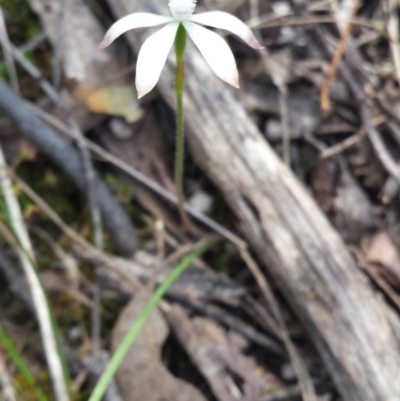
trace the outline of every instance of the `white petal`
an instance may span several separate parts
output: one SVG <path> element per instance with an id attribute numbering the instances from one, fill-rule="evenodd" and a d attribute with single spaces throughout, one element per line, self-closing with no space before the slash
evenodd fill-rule
<path id="1" fill-rule="evenodd" d="M 197 0 L 170 0 L 169 5 L 172 16 L 173 15 L 174 19 L 180 21 L 189 20 L 193 13 L 196 6 L 196 4 Z"/>
<path id="2" fill-rule="evenodd" d="M 190 37 L 196 45 L 211 68 L 220 79 L 237 88 L 239 87 L 238 74 L 234 57 L 229 47 L 222 37 L 209 30 L 191 22 L 182 22 Z"/>
<path id="3" fill-rule="evenodd" d="M 174 42 L 179 25 L 179 22 L 172 22 L 160 30 L 149 37 L 144 43 L 140 50 L 138 57 L 136 69 L 136 86 L 138 93 L 138 97 L 140 98 L 147 94 L 154 88 L 158 81 L 166 61 L 171 48 Z"/>
<path id="4" fill-rule="evenodd" d="M 126 16 L 120 19 L 113 24 L 107 32 L 102 42 L 99 47 L 100 50 L 104 49 L 112 43 L 116 39 L 124 33 L 131 29 L 156 26 L 167 23 L 173 20 L 171 17 L 163 16 L 158 15 L 149 13 L 134 13 Z"/>
<path id="5" fill-rule="evenodd" d="M 216 28 L 226 30 L 232 33 L 240 38 L 244 41 L 251 47 L 255 49 L 262 49 L 261 45 L 259 44 L 251 30 L 239 19 L 231 14 L 225 12 L 217 11 L 212 11 L 214 12 L 209 12 L 198 14 L 192 16 L 191 21 Z"/>

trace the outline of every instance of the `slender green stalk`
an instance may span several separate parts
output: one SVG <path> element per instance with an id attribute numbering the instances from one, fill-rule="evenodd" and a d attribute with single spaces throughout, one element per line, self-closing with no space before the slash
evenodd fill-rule
<path id="1" fill-rule="evenodd" d="M 29 369 L 19 354 L 17 350 L 9 337 L 8 338 L 0 324 L 0 344 L 2 344 L 7 351 L 10 357 L 18 368 L 21 373 L 30 386 L 32 386 L 34 392 L 36 396 L 39 401 L 47 401 L 47 399 L 40 389 L 39 390 L 36 386 L 35 380 Z"/>
<path id="2" fill-rule="evenodd" d="M 132 344 L 137 337 L 152 311 L 156 306 L 171 286 L 177 279 L 201 254 L 205 252 L 208 246 L 204 245 L 184 258 L 182 262 L 174 268 L 167 278 L 157 289 L 141 312 L 139 316 L 130 329 L 117 349 L 107 367 L 100 378 L 89 400 L 90 401 L 101 401 L 102 398 L 109 384 Z"/>
<path id="3" fill-rule="evenodd" d="M 179 203 L 178 205 L 179 211 L 182 221 L 185 225 L 188 225 L 188 218 L 184 209 L 183 173 L 184 171 L 184 127 L 183 104 L 183 93 L 185 77 L 184 56 L 186 41 L 186 31 L 182 24 L 181 24 L 178 29 L 175 41 L 176 58 L 177 64 L 176 68 L 175 87 L 177 102 L 177 113 L 176 136 L 175 176 L 175 181 Z"/>

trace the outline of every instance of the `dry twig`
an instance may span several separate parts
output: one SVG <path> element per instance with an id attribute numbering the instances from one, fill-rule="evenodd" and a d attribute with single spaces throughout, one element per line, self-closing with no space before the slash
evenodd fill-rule
<path id="1" fill-rule="evenodd" d="M 7 370 L 6 364 L 1 352 L 0 353 L 0 387 L 1 385 L 3 394 L 2 399 L 5 401 L 17 401 L 16 395 L 13 387 L 12 384 L 10 376 Z"/>
<path id="2" fill-rule="evenodd" d="M 53 328 L 51 315 L 45 294 L 38 277 L 35 266 L 35 257 L 28 233 L 23 221 L 21 210 L 12 188 L 10 179 L 7 174 L 7 168 L 2 150 L 0 147 L 0 183 L 3 194 L 9 215 L 10 222 L 20 247 L 18 254 L 27 279 L 28 281 L 37 316 L 48 366 L 57 401 L 69 401 L 68 389 L 63 370 L 63 366 L 60 357 L 55 334 Z"/>
<path id="3" fill-rule="evenodd" d="M 386 0 L 384 3 L 384 7 L 385 7 L 388 15 L 387 30 L 390 41 L 390 46 L 392 58 L 395 69 L 396 76 L 399 83 L 400 83 L 400 55 L 399 32 L 398 5 L 399 5 L 398 0 Z"/>
<path id="4" fill-rule="evenodd" d="M 275 318 L 279 324 L 281 338 L 288 352 L 295 371 L 299 381 L 302 395 L 305 401 L 317 401 L 314 385 L 303 360 L 292 341 L 283 316 L 278 303 L 273 292 L 260 268 L 252 257 L 247 249 L 240 249 L 240 252 L 243 259 L 252 273 L 262 292 L 268 304 L 271 305 Z"/>
<path id="5" fill-rule="evenodd" d="M 321 108 L 324 110 L 330 110 L 329 90 L 329 86 L 333 79 L 337 70 L 344 53 L 346 46 L 347 40 L 350 35 L 352 26 L 351 22 L 355 15 L 359 7 L 360 0 L 354 0 L 352 6 L 351 12 L 347 20 L 347 21 L 340 22 L 340 26 L 342 27 L 340 40 L 337 47 L 332 59 L 329 69 L 321 88 Z"/>
<path id="6" fill-rule="evenodd" d="M 13 88 L 16 92 L 19 92 L 19 85 L 17 73 L 12 53 L 11 46 L 8 35 L 3 12 L 1 5 L 0 8 L 0 43 L 2 46 L 9 76 L 11 84 Z"/>
<path id="7" fill-rule="evenodd" d="M 104 160 L 112 164 L 164 199 L 174 205 L 178 205 L 178 201 L 176 196 L 162 187 L 157 183 L 149 178 L 139 171 L 113 155 L 93 142 L 87 139 L 85 139 L 88 148 L 94 153 L 99 156 Z M 245 245 L 244 241 L 232 232 L 227 229 L 214 220 L 190 206 L 186 204 L 185 209 L 189 215 L 226 239 L 239 247 Z M 33 105 L 30 105 L 33 111 L 45 121 L 52 125 L 58 130 L 69 137 L 74 138 L 68 126 L 51 115 Z"/>
<path id="8" fill-rule="evenodd" d="M 82 192 L 88 193 L 87 183 L 85 175 L 83 174 L 84 168 L 81 158 L 75 148 L 67 141 L 61 137 L 29 108 L 26 102 L 12 91 L 4 81 L 0 79 L 0 107 L 6 114 L 19 128 L 24 136 L 35 144 L 43 152 L 63 168 L 73 179 Z M 125 256 L 131 256 L 137 246 L 136 233 L 126 213 L 106 186 L 95 173 L 95 180 L 97 184 L 97 195 L 98 205 L 101 211 L 105 226 L 109 233 L 118 251 Z"/>

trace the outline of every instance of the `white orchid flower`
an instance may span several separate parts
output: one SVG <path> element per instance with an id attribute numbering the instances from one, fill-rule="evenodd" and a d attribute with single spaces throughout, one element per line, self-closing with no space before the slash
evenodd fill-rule
<path id="1" fill-rule="evenodd" d="M 107 32 L 103 41 L 98 49 L 104 49 L 125 32 L 132 29 L 168 24 L 150 37 L 144 42 L 138 56 L 136 74 L 136 85 L 139 99 L 150 92 L 157 84 L 171 48 L 173 44 L 180 24 L 182 24 L 193 41 L 211 68 L 219 78 L 236 88 L 239 88 L 238 73 L 234 57 L 227 43 L 217 34 L 199 25 L 199 24 L 226 30 L 237 36 L 254 49 L 262 49 L 250 29 L 240 20 L 229 13 L 218 11 L 209 12 L 193 15 L 197 0 L 170 0 L 169 5 L 172 16 L 163 16 L 141 12 L 128 15 L 115 22 Z"/>

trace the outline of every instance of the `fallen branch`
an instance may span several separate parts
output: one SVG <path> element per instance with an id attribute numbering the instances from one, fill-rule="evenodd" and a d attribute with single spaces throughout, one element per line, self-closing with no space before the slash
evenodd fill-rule
<path id="1" fill-rule="evenodd" d="M 1 78 L 0 81 L 0 107 L 4 112 L 15 124 L 20 130 L 22 135 L 32 142 L 44 153 L 61 167 L 75 182 L 82 192 L 88 195 L 88 188 L 82 161 L 76 149 L 68 142 L 59 135 L 35 114 L 22 98 L 15 94 Z M 129 257 L 135 250 L 137 246 L 137 240 L 135 231 L 128 216 L 96 173 L 93 180 L 96 185 L 98 204 L 105 226 L 118 252 L 123 255 Z"/>
<path id="2" fill-rule="evenodd" d="M 236 215 L 239 223 L 258 256 L 280 287 L 284 295 L 309 333 L 344 400 L 349 401 L 396 401 L 400 392 L 400 373 L 399 342 L 400 320 L 373 290 L 365 277 L 360 271 L 339 236 L 305 189 L 283 164 L 265 141 L 237 98 L 237 94 L 216 79 L 196 50 L 187 52 L 187 81 L 185 97 L 188 137 L 193 155 L 198 163 L 222 191 L 226 200 Z M 139 10 L 168 15 L 165 3 L 156 0 L 113 0 L 108 2 L 118 18 Z M 172 56 L 161 76 L 158 88 L 168 103 L 174 107 L 175 102 L 172 88 L 174 67 Z M 145 37 L 139 30 L 126 35 L 137 52 Z"/>

